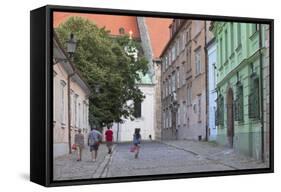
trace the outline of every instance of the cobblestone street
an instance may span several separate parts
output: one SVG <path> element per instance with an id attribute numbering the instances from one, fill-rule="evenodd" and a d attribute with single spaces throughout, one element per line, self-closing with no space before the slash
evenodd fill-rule
<path id="1" fill-rule="evenodd" d="M 248 157 L 236 154 L 232 149 L 221 147 L 213 143 L 205 142 L 183 141 L 167 141 L 163 143 L 157 142 L 147 142 L 142 144 L 141 147 L 139 159 L 134 159 L 134 155 L 129 151 L 131 144 L 129 143 L 124 143 L 116 145 L 112 155 L 107 155 L 105 143 L 100 146 L 98 162 L 90 162 L 90 154 L 88 149 L 85 150 L 82 162 L 77 162 L 74 154 L 58 158 L 54 162 L 54 180 L 76 179 L 89 178 L 112 177 L 161 174 L 209 171 L 230 170 L 241 169 L 264 168 L 265 164 L 256 161 Z"/>

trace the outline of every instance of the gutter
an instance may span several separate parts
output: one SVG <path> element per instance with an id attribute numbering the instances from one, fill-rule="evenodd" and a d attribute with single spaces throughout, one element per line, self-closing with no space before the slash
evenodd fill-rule
<path id="1" fill-rule="evenodd" d="M 262 29 L 261 24 L 257 24 L 259 25 L 259 52 L 260 60 L 260 83 L 261 99 L 260 103 L 261 107 L 261 158 L 264 163 L 265 158 L 264 157 L 264 108 L 263 104 L 264 100 L 263 89 L 263 63 L 262 50 L 261 52 L 262 46 Z"/>

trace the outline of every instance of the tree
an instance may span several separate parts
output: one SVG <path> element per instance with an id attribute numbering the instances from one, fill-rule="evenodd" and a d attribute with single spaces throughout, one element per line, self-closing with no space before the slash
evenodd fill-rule
<path id="1" fill-rule="evenodd" d="M 91 21 L 78 17 L 70 17 L 67 21 L 61 24 L 56 30 L 56 31 L 61 42 L 65 44 L 69 37 L 70 33 L 73 33 L 78 42 L 76 51 L 73 60 L 75 65 L 81 73 L 84 78 L 89 85 L 91 90 L 91 94 L 89 97 L 89 119 L 91 125 L 104 126 L 116 122 L 121 122 L 121 117 L 133 119 L 134 107 L 128 104 L 128 101 L 140 102 L 144 100 L 144 96 L 137 85 L 136 82 L 140 80 L 139 73 L 143 73 L 144 76 L 148 69 L 148 63 L 142 54 L 140 54 L 137 60 L 127 54 L 124 50 L 126 46 L 136 47 L 141 53 L 141 47 L 139 42 L 132 40 L 127 36 L 117 37 L 112 37 L 109 32 L 104 28 L 99 28 Z M 97 87 L 99 87 L 99 91 L 96 92 Z"/>

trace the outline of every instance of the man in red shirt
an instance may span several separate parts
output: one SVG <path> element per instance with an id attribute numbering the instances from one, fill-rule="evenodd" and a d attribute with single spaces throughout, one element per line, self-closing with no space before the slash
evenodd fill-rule
<path id="1" fill-rule="evenodd" d="M 105 133 L 106 144 L 108 148 L 108 154 L 111 154 L 112 150 L 113 142 L 113 130 L 112 132 L 110 125 L 109 127 L 108 125 L 107 130 Z"/>

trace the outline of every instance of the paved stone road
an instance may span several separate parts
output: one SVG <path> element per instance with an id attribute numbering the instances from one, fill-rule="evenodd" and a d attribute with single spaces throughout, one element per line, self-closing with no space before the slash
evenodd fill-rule
<path id="1" fill-rule="evenodd" d="M 106 155 L 106 146 L 101 144 L 99 158 L 97 162 L 90 162 L 90 152 L 84 153 L 83 162 L 76 162 L 74 156 L 65 156 L 56 159 L 54 165 L 54 179 L 57 180 L 74 179 L 89 178 L 112 177 L 161 174 L 180 173 L 210 171 L 229 170 L 242 169 L 261 168 L 265 167 L 265 164 L 244 156 L 236 154 L 233 150 L 210 143 L 206 142 L 182 141 L 166 141 L 161 143 L 157 142 L 152 142 L 142 143 L 139 159 L 134 159 L 134 155 L 129 150 L 131 144 L 127 143 L 115 145 L 113 155 Z"/>
<path id="2" fill-rule="evenodd" d="M 55 159 L 54 162 L 54 180 L 66 180 L 94 178 L 98 178 L 102 176 L 105 170 L 104 170 L 108 163 L 109 163 L 111 157 L 112 156 L 107 154 L 107 149 L 105 144 L 101 144 L 99 148 L 97 161 L 92 163 L 91 159 L 91 155 L 89 151 L 89 147 L 87 147 L 83 150 L 82 157 L 82 161 L 77 162 L 76 159 L 76 152 L 75 152 L 70 155 L 66 155 Z"/>
<path id="3" fill-rule="evenodd" d="M 160 143 L 146 143 L 142 144 L 140 155 L 140 159 L 134 159 L 134 155 L 129 152 L 130 145 L 126 144 L 119 144 L 113 154 L 111 163 L 106 174 L 107 177 L 130 176 L 140 175 L 159 174 L 185 173 L 192 172 L 212 171 L 229 170 L 260 168 L 264 168 L 265 164 L 244 156 L 236 154 L 232 149 L 226 148 L 207 142 L 181 141 L 167 141 Z"/>

